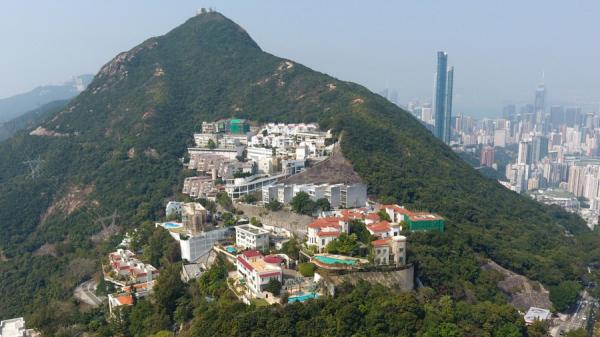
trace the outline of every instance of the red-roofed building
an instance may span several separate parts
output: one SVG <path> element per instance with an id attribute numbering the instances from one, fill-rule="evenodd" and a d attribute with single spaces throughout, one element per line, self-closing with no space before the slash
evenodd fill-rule
<path id="1" fill-rule="evenodd" d="M 443 232 L 445 225 L 445 219 L 437 215 L 425 212 L 412 212 L 399 205 L 383 205 L 379 208 L 386 211 L 392 221 L 397 223 L 404 222 L 407 224 L 406 229 L 411 231 L 430 230 L 437 230 Z"/>
<path id="2" fill-rule="evenodd" d="M 373 235 L 379 238 L 383 238 L 399 236 L 402 228 L 399 223 L 391 223 L 387 221 L 382 221 L 375 223 L 365 226 L 372 236 Z"/>
<path id="3" fill-rule="evenodd" d="M 308 237 L 307 244 L 316 246 L 319 252 L 322 252 L 328 243 L 339 237 L 340 233 L 349 233 L 349 217 L 353 215 L 346 213 L 344 214 L 342 210 L 342 217 L 328 217 L 316 219 L 313 223 L 309 224 L 308 229 Z"/>
<path id="4" fill-rule="evenodd" d="M 282 266 L 283 259 L 277 256 L 269 255 L 264 257 L 259 251 L 247 251 L 237 256 L 236 260 L 237 272 L 239 276 L 245 280 L 249 290 L 257 297 L 262 297 L 262 294 L 265 288 L 271 279 L 275 279 L 282 283 Z"/>
<path id="5" fill-rule="evenodd" d="M 149 264 L 146 264 L 137 259 L 136 255 L 132 252 L 128 250 L 118 249 L 118 250 L 109 254 L 108 258 L 110 266 L 115 278 L 127 279 L 126 282 L 139 283 L 150 282 L 158 277 L 159 271 L 153 266 Z M 112 281 L 112 277 L 106 278 L 108 281 Z"/>
<path id="6" fill-rule="evenodd" d="M 379 222 L 381 220 L 379 214 L 375 213 L 369 213 L 365 215 L 364 220 L 365 224 L 367 224 L 367 225 Z"/>
<path id="7" fill-rule="evenodd" d="M 108 297 L 109 309 L 109 313 L 112 317 L 114 315 L 113 311 L 118 307 L 123 306 L 129 306 L 134 304 L 134 299 L 132 294 L 128 293 L 124 294 L 109 294 Z"/>
<path id="8" fill-rule="evenodd" d="M 385 210 L 386 212 L 389 216 L 392 222 L 394 222 L 398 223 L 406 220 L 406 217 L 413 215 L 413 212 L 410 211 L 401 206 L 397 205 L 383 205 L 379 208 Z"/>

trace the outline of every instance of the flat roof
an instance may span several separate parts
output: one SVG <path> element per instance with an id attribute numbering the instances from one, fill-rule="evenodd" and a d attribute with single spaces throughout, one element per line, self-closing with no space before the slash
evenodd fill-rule
<path id="1" fill-rule="evenodd" d="M 269 232 L 268 231 L 262 228 L 249 224 L 243 224 L 245 225 L 241 225 L 235 226 L 236 230 L 241 230 L 249 232 L 256 235 L 261 234 L 266 234 Z"/>
<path id="2" fill-rule="evenodd" d="M 549 310 L 541 308 L 535 307 L 530 307 L 526 314 L 525 313 L 524 320 L 527 322 L 532 322 L 536 320 L 538 320 L 543 321 L 548 319 L 551 317 L 551 313 Z"/>
<path id="3" fill-rule="evenodd" d="M 18 336 L 22 335 L 25 328 L 25 323 L 24 318 L 20 317 L 6 320 L 0 322 L 0 336 L 5 336 L 9 337 L 14 336 Z"/>

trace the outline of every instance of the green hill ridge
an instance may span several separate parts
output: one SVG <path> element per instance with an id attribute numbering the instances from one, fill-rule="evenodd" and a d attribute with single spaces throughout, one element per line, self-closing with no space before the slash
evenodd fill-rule
<path id="1" fill-rule="evenodd" d="M 36 136 L 22 131 L 0 145 L 0 249 L 7 260 L 0 265 L 0 310 L 0 317 L 32 313 L 52 301 L 68 299 L 74 285 L 93 272 L 93 267 L 74 272 L 73 261 L 97 261 L 111 245 L 93 242 L 89 237 L 104 228 L 101 219 L 117 212 L 119 226 L 131 228 L 162 215 L 165 200 L 180 189 L 183 174 L 179 160 L 202 121 L 231 117 L 245 118 L 260 122 L 317 122 L 323 127 L 342 135 L 341 151 L 369 187 L 369 193 L 384 202 L 396 202 L 412 208 L 433 211 L 448 218 L 447 233 L 411 236 L 413 248 L 411 260 L 416 263 L 419 279 L 443 294 L 478 284 L 483 259 L 488 257 L 505 267 L 551 286 L 581 278 L 588 263 L 600 261 L 600 235 L 588 230 L 582 220 L 557 208 L 547 207 L 512 192 L 479 174 L 428 131 L 408 113 L 360 85 L 340 80 L 263 51 L 242 28 L 218 13 L 208 13 L 194 17 L 165 35 L 149 39 L 131 50 L 120 54 L 103 67 L 86 90 L 40 126 L 52 136 Z M 38 158 L 35 172 L 23 163 Z"/>

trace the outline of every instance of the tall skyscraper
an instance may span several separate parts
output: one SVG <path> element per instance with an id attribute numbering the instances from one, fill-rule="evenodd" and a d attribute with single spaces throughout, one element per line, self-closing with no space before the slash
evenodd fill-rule
<path id="1" fill-rule="evenodd" d="M 536 124 L 541 125 L 545 120 L 545 109 L 546 93 L 546 89 L 544 84 L 540 84 L 536 89 L 535 95 L 534 106 L 534 110 L 536 117 L 536 121 L 535 119 Z"/>
<path id="2" fill-rule="evenodd" d="M 539 135 L 534 137 L 533 137 L 530 148 L 531 152 L 531 162 L 536 163 L 548 155 L 548 138 Z"/>
<path id="3" fill-rule="evenodd" d="M 435 122 L 434 135 L 445 142 L 449 144 L 452 128 L 451 122 L 452 104 L 453 78 L 454 68 L 447 69 L 447 53 L 440 50 L 437 54 L 437 70 L 435 79 L 434 102 L 434 108 Z"/>
<path id="4" fill-rule="evenodd" d="M 450 143 L 451 134 L 452 130 L 452 122 L 451 124 L 452 116 L 452 110 L 453 88 L 453 83 L 454 67 L 450 67 L 447 72 L 447 81 L 446 96 L 446 100 L 444 118 L 444 127 L 443 140 L 446 144 Z"/>
<path id="5" fill-rule="evenodd" d="M 520 141 L 518 149 L 518 153 L 517 164 L 530 164 L 531 162 L 531 152 L 530 147 L 531 147 L 530 143 L 525 141 Z"/>
<path id="6" fill-rule="evenodd" d="M 435 120 L 435 130 L 434 134 L 438 139 L 443 139 L 444 133 L 444 125 L 445 117 L 444 119 L 446 99 L 447 65 L 447 53 L 440 50 L 437 54 L 437 66 L 435 88 L 434 110 Z"/>

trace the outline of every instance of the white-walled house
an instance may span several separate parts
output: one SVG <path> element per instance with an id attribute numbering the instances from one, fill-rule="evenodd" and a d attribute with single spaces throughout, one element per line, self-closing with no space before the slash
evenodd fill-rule
<path id="1" fill-rule="evenodd" d="M 277 256 L 270 255 L 268 256 L 264 256 L 259 252 L 254 250 L 250 250 L 244 252 L 237 257 L 236 264 L 238 275 L 245 280 L 249 290 L 256 296 L 260 297 L 265 288 L 271 279 L 274 279 L 282 283 L 283 272 L 282 267 L 283 259 Z"/>

